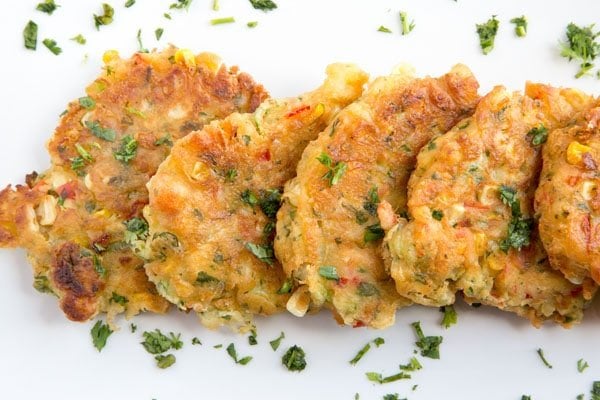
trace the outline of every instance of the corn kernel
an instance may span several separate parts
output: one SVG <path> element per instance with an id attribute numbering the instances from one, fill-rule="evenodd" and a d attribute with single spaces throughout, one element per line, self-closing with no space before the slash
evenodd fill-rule
<path id="1" fill-rule="evenodd" d="M 318 103 L 315 107 L 314 112 L 315 113 L 313 113 L 315 117 L 319 117 L 324 114 L 325 110 L 325 105 L 322 103 Z"/>
<path id="2" fill-rule="evenodd" d="M 572 141 L 569 145 L 567 149 L 567 162 L 572 165 L 581 165 L 583 161 L 583 154 L 591 152 L 592 149 L 588 146 L 582 144 L 576 141 Z"/>
<path id="3" fill-rule="evenodd" d="M 194 55 L 192 51 L 188 49 L 178 49 L 175 54 L 174 58 L 176 63 L 187 66 L 187 67 L 191 68 L 195 68 L 196 64 L 196 60 Z"/>
<path id="4" fill-rule="evenodd" d="M 107 50 L 103 55 L 102 59 L 105 64 L 107 64 L 115 60 L 119 59 L 119 55 L 118 51 L 114 50 Z"/>
<path id="5" fill-rule="evenodd" d="M 195 59 L 197 64 L 201 64 L 208 68 L 211 72 L 216 73 L 219 69 L 222 63 L 220 57 L 212 53 L 205 52 L 199 54 Z"/>

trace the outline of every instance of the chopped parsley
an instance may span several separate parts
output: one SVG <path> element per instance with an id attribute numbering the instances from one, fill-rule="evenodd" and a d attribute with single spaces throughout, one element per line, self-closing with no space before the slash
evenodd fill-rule
<path id="1" fill-rule="evenodd" d="M 69 39 L 81 45 L 85 45 L 87 42 L 86 38 L 81 34 L 79 34 Z"/>
<path id="2" fill-rule="evenodd" d="M 388 33 L 392 33 L 392 31 L 388 28 L 382 25 L 381 24 L 377 30 L 379 32 Z"/>
<path id="3" fill-rule="evenodd" d="M 30 20 L 25 27 L 23 31 L 24 47 L 31 50 L 36 50 L 37 45 L 38 25 L 34 22 Z"/>
<path id="4" fill-rule="evenodd" d="M 130 324 L 130 329 L 131 333 L 135 333 L 137 330 L 137 325 L 133 323 Z"/>
<path id="5" fill-rule="evenodd" d="M 34 279 L 34 283 L 33 285 L 34 289 L 41 293 L 46 293 L 55 294 L 52 290 L 49 285 L 49 279 L 45 276 L 41 275 L 37 275 Z"/>
<path id="6" fill-rule="evenodd" d="M 359 350 L 352 360 L 348 362 L 352 365 L 356 365 L 371 348 L 371 343 L 375 344 L 376 347 L 380 347 L 381 345 L 385 343 L 384 339 L 379 337 L 373 340 L 373 341 L 366 344 Z"/>
<path id="7" fill-rule="evenodd" d="M 525 37 L 527 33 L 527 27 L 528 23 L 526 18 L 524 15 L 520 17 L 516 17 L 510 20 L 511 23 L 515 24 L 515 34 L 519 37 Z"/>
<path id="8" fill-rule="evenodd" d="M 527 137 L 531 139 L 531 144 L 534 146 L 539 146 L 547 141 L 548 133 L 548 129 L 542 124 L 541 124 L 537 127 L 532 128 L 527 134 Z"/>
<path id="9" fill-rule="evenodd" d="M 176 361 L 176 357 L 172 354 L 162 355 L 163 354 L 159 354 L 155 356 L 156 363 L 157 361 L 157 366 L 162 369 L 165 369 L 173 365 Z"/>
<path id="10" fill-rule="evenodd" d="M 127 0 L 125 4 L 123 5 L 127 8 L 128 8 L 134 5 L 136 1 L 137 0 Z"/>
<path id="11" fill-rule="evenodd" d="M 362 282 L 358 283 L 360 284 L 357 287 L 357 292 L 360 296 L 364 297 L 368 297 L 380 294 L 378 289 L 375 285 L 368 282 Z"/>
<path id="12" fill-rule="evenodd" d="M 250 345 L 256 345 L 258 344 L 257 339 L 257 333 L 255 329 L 253 329 L 252 328 L 251 333 L 248 337 L 249 346 Z"/>
<path id="13" fill-rule="evenodd" d="M 410 375 L 403 372 L 385 377 L 383 377 L 381 373 L 371 372 L 366 372 L 365 374 L 368 380 L 376 383 L 383 384 L 405 379 L 410 379 Z"/>
<path id="14" fill-rule="evenodd" d="M 176 3 L 172 3 L 169 8 L 172 9 L 183 9 L 188 10 L 192 2 L 192 0 L 177 0 L 177 2 Z"/>
<path id="15" fill-rule="evenodd" d="M 493 50 L 495 38 L 498 30 L 499 25 L 499 21 L 493 15 L 487 22 L 480 24 L 476 24 L 476 31 L 479 36 L 480 46 L 484 55 L 488 54 Z"/>
<path id="16" fill-rule="evenodd" d="M 243 202 L 248 205 L 252 207 L 257 204 L 258 204 L 259 201 L 255 194 L 249 189 L 247 189 L 243 192 L 242 192 L 240 196 L 242 201 Z"/>
<path id="17" fill-rule="evenodd" d="M 141 343 L 148 353 L 153 354 L 159 354 L 164 353 L 170 349 L 178 350 L 183 347 L 183 343 L 180 338 L 181 334 L 176 335 L 170 331 L 169 336 L 164 335 L 158 328 L 153 331 L 149 332 L 147 331 L 143 333 L 144 341 Z"/>
<path id="18" fill-rule="evenodd" d="M 213 4 L 212 7 L 213 11 L 219 11 L 220 7 L 219 2 L 219 0 L 213 0 Z"/>
<path id="19" fill-rule="evenodd" d="M 547 360 L 545 357 L 543 350 L 540 348 L 537 349 L 537 354 L 538 354 L 541 360 L 547 368 L 552 369 L 553 367 Z"/>
<path id="20" fill-rule="evenodd" d="M 335 266 L 321 266 L 318 271 L 319 275 L 328 280 L 339 280 L 339 276 L 337 272 L 337 270 Z"/>
<path id="21" fill-rule="evenodd" d="M 264 11 L 265 12 L 270 11 L 277 8 L 277 4 L 275 3 L 271 0 L 249 0 L 253 8 Z"/>
<path id="22" fill-rule="evenodd" d="M 586 369 L 590 366 L 589 365 L 584 359 L 579 359 L 577 362 L 577 368 L 578 372 L 582 373 Z"/>
<path id="23" fill-rule="evenodd" d="M 236 351 L 234 343 L 230 343 L 226 349 L 226 350 L 230 357 L 234 360 L 236 364 L 246 365 L 251 361 L 253 357 L 251 356 L 247 356 L 240 359 L 238 359 L 237 351 Z"/>
<path id="24" fill-rule="evenodd" d="M 164 29 L 162 28 L 157 28 L 155 31 L 155 36 L 157 41 L 159 41 L 161 38 L 164 32 Z"/>
<path id="25" fill-rule="evenodd" d="M 54 0 L 44 0 L 46 1 L 40 3 L 36 5 L 36 10 L 46 13 L 50 15 L 60 6 L 55 3 Z"/>
<path id="26" fill-rule="evenodd" d="M 219 18 L 211 19 L 210 22 L 211 25 L 218 25 L 232 23 L 236 22 L 234 17 L 221 17 L 223 18 Z"/>
<path id="27" fill-rule="evenodd" d="M 502 251 L 507 252 L 510 248 L 514 248 L 518 250 L 530 244 L 530 237 L 533 224 L 533 219 L 529 218 L 524 218 L 521 213 L 519 199 L 515 188 L 508 186 L 502 185 L 499 190 L 499 194 L 500 198 L 504 204 L 510 207 L 511 211 L 511 220 L 508 227 L 507 237 L 501 241 L 499 246 Z"/>
<path id="28" fill-rule="evenodd" d="M 202 285 L 202 284 L 211 283 L 218 283 L 221 281 L 220 280 L 209 274 L 203 271 L 199 271 L 201 272 L 198 272 L 197 277 L 195 283 Z"/>
<path id="29" fill-rule="evenodd" d="M 282 364 L 290 371 L 300 371 L 304 370 L 307 364 L 305 358 L 305 353 L 303 349 L 296 345 L 294 345 L 288 349 L 282 358 Z"/>
<path id="30" fill-rule="evenodd" d="M 379 222 L 378 223 L 371 225 L 367 226 L 365 230 L 364 236 L 363 238 L 365 243 L 367 243 L 377 241 L 381 239 L 385 236 L 385 233 L 381 226 Z"/>
<path id="31" fill-rule="evenodd" d="M 112 295 L 109 301 L 110 303 L 114 303 L 118 304 L 122 306 L 125 306 L 129 301 L 126 297 L 118 294 L 119 293 L 113 292 L 112 291 Z"/>
<path id="32" fill-rule="evenodd" d="M 145 240 L 148 236 L 148 224 L 143 218 L 135 217 L 134 218 L 127 220 L 122 223 L 126 226 L 126 231 L 124 236 L 127 243 L 131 243 L 137 240 Z"/>
<path id="33" fill-rule="evenodd" d="M 271 244 L 263 245 L 257 245 L 248 241 L 245 246 L 246 249 L 250 251 L 253 255 L 263 262 L 267 263 L 268 265 L 272 265 L 275 261 L 273 248 Z"/>
<path id="34" fill-rule="evenodd" d="M 166 134 L 166 135 L 162 137 L 157 139 L 154 143 L 155 146 L 159 146 L 164 145 L 171 147 L 173 144 L 170 134 Z"/>
<path id="35" fill-rule="evenodd" d="M 95 108 L 96 103 L 91 97 L 87 96 L 86 96 L 78 99 L 79 105 L 84 108 L 88 110 L 91 110 Z"/>
<path id="36" fill-rule="evenodd" d="M 522 395 L 521 400 L 531 400 L 531 396 L 527 395 Z"/>
<path id="37" fill-rule="evenodd" d="M 138 29 L 136 37 L 138 44 L 138 52 L 143 53 L 148 53 L 148 49 L 147 49 L 143 46 L 142 37 L 141 39 L 142 30 L 140 29 Z"/>
<path id="38" fill-rule="evenodd" d="M 401 26 L 401 33 L 402 35 L 406 35 L 412 31 L 414 29 L 415 25 L 414 21 L 409 22 L 408 17 L 406 12 L 401 11 L 399 14 L 400 18 Z"/>
<path id="39" fill-rule="evenodd" d="M 191 341 L 191 344 L 194 345 L 202 345 L 202 343 L 199 338 L 195 337 L 193 337 Z"/>
<path id="40" fill-rule="evenodd" d="M 592 397 L 591 400 L 600 400 L 600 381 L 594 381 L 592 387 L 591 393 Z"/>
<path id="41" fill-rule="evenodd" d="M 93 18 L 96 29 L 99 30 L 99 27 L 111 24 L 113 22 L 114 12 L 113 7 L 106 3 L 102 4 L 103 11 L 102 15 L 93 14 Z"/>
<path id="42" fill-rule="evenodd" d="M 347 168 L 347 164 L 344 162 L 333 162 L 331 158 L 327 153 L 323 152 L 316 158 L 320 163 L 328 168 L 328 171 L 321 177 L 328 181 L 330 186 L 336 185 L 344 174 Z"/>
<path id="43" fill-rule="evenodd" d="M 422 369 L 422 366 L 416 357 L 411 357 L 411 358 L 408 364 L 401 365 L 399 366 L 400 370 L 410 372 L 416 371 Z"/>
<path id="44" fill-rule="evenodd" d="M 446 305 L 448 306 L 444 306 L 440 307 L 440 311 L 444 313 L 444 314 L 441 325 L 446 329 L 453 325 L 457 323 L 457 316 L 458 318 L 456 311 L 453 306 L 454 305 Z"/>
<path id="45" fill-rule="evenodd" d="M 293 286 L 293 282 L 292 279 L 289 278 L 285 280 L 281 287 L 277 292 L 277 294 L 286 294 L 291 292 Z"/>
<path id="46" fill-rule="evenodd" d="M 440 359 L 439 347 L 443 340 L 442 336 L 425 336 L 422 330 L 419 322 L 414 322 L 411 324 L 415 330 L 418 340 L 415 344 L 421 349 L 420 352 L 421 356 L 436 359 Z"/>
<path id="47" fill-rule="evenodd" d="M 62 49 L 58 46 L 56 41 L 52 39 L 47 38 L 42 41 L 42 42 L 46 48 L 55 55 L 58 55 L 62 53 Z"/>
<path id="48" fill-rule="evenodd" d="M 99 121 L 85 121 L 85 125 L 91 132 L 95 136 L 106 141 L 113 142 L 116 138 L 116 132 L 109 128 L 104 128 L 100 125 Z"/>
<path id="49" fill-rule="evenodd" d="M 122 138 L 120 146 L 118 150 L 114 152 L 115 159 L 127 164 L 133 159 L 134 159 L 137 153 L 138 143 L 131 135 L 127 135 Z"/>
<path id="50" fill-rule="evenodd" d="M 91 335 L 93 344 L 96 349 L 100 352 L 105 346 L 108 338 L 113 332 L 106 323 L 105 325 L 102 320 L 98 320 L 91 330 Z"/>
<path id="51" fill-rule="evenodd" d="M 375 186 L 370 189 L 368 193 L 365 201 L 363 204 L 363 209 L 373 216 L 377 216 L 377 209 L 380 202 L 380 199 L 378 195 L 378 190 L 376 186 Z"/>
<path id="52" fill-rule="evenodd" d="M 279 336 L 275 339 L 270 341 L 269 343 L 274 352 L 275 351 L 280 347 L 281 342 L 285 337 L 285 335 L 283 331 L 282 331 Z"/>
<path id="53" fill-rule="evenodd" d="M 600 53 L 600 43 L 596 40 L 600 35 L 600 31 L 594 33 L 594 24 L 584 27 L 580 27 L 573 23 L 569 23 L 566 29 L 567 42 L 560 43 L 561 52 L 561 56 L 566 57 L 570 61 L 574 59 L 580 62 L 580 68 L 575 77 L 578 78 L 588 73 L 594 66 L 592 62 Z"/>
<path id="54" fill-rule="evenodd" d="M 256 21 L 251 21 L 246 24 L 248 28 L 253 28 L 257 26 L 258 24 L 258 22 Z"/>
<path id="55" fill-rule="evenodd" d="M 261 193 L 261 196 L 259 201 L 259 205 L 264 214 L 270 219 L 274 219 L 280 207 L 281 201 L 281 193 L 279 189 L 268 189 Z"/>
<path id="56" fill-rule="evenodd" d="M 431 214 L 434 219 L 438 221 L 440 221 L 442 220 L 444 215 L 442 210 L 433 209 Z"/>

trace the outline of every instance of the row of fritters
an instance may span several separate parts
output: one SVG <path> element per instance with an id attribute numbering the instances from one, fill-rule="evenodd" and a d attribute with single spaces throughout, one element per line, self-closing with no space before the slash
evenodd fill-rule
<path id="1" fill-rule="evenodd" d="M 251 328 L 253 314 L 268 315 L 286 309 L 299 316 L 327 306 L 342 324 L 382 328 L 392 325 L 397 308 L 414 302 L 434 306 L 452 304 L 460 291 L 468 302 L 488 304 L 523 315 L 537 325 L 550 318 L 566 326 L 579 321 L 599 282 L 600 230 L 598 220 L 600 174 L 599 110 L 596 99 L 575 90 L 528 83 L 525 94 L 511 93 L 498 86 L 480 100 L 477 81 L 466 67 L 458 65 L 440 78 L 416 78 L 404 69 L 366 84 L 368 76 L 354 65 L 334 64 L 327 68 L 328 77 L 319 89 L 288 100 L 269 100 L 263 88 L 235 69 L 225 69 L 214 56 L 197 55 L 171 48 L 161 53 L 137 54 L 129 61 L 112 56 L 107 59 L 106 74 L 89 86 L 86 100 L 72 103 L 49 144 L 53 165 L 49 171 L 28 181 L 28 185 L 0 192 L 0 245 L 26 247 L 34 267 L 36 288 L 56 294 L 68 318 L 85 321 L 99 312 L 135 314 L 141 310 L 165 311 L 164 297 L 182 309 L 195 311 L 206 326 L 228 325 L 243 330 Z"/>

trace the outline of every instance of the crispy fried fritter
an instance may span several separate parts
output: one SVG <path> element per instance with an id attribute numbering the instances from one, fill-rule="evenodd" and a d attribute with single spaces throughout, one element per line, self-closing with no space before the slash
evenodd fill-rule
<path id="1" fill-rule="evenodd" d="M 130 316 L 144 310 L 164 312 L 168 305 L 145 276 L 143 261 L 133 250 L 146 242 L 147 224 L 140 216 L 148 197 L 146 183 L 169 152 L 174 141 L 215 118 L 222 118 L 235 111 L 253 111 L 266 96 L 266 92 L 247 75 L 221 65 L 217 57 L 207 53 L 195 56 L 188 51 L 169 48 L 160 53 L 138 54 L 127 60 L 120 59 L 114 51 L 105 55 L 106 71 L 87 88 L 87 96 L 71 103 L 48 145 L 53 166 L 41 175 L 28 176 L 27 186 L 8 187 L 0 193 L 0 247 L 25 247 L 34 269 L 35 280 L 34 285 L 38 290 L 55 294 L 60 300 L 60 305 L 68 318 L 77 321 L 85 321 L 100 312 L 108 312 L 111 320 L 113 315 L 123 312 Z"/>
<path id="2" fill-rule="evenodd" d="M 376 213 L 379 200 L 387 201 L 397 211 L 405 210 L 407 182 L 418 152 L 434 135 L 443 133 L 472 112 L 479 98 L 477 94 L 478 83 L 466 67 L 459 65 L 443 77 L 418 79 L 402 71 L 375 80 L 360 100 L 346 108 L 306 149 L 297 170 L 298 176 L 287 184 L 278 218 L 275 251 L 287 274 L 300 285 L 287 307 L 295 315 L 302 315 L 310 308 L 317 309 L 324 305 L 331 308 L 339 322 L 350 325 L 383 328 L 393 324 L 397 307 L 410 303 L 397 294 L 393 282 L 385 270 L 379 249 L 383 234 Z"/>
<path id="3" fill-rule="evenodd" d="M 509 93 L 502 87 L 495 88 L 481 100 L 473 116 L 461 122 L 448 133 L 433 140 L 419 154 L 416 169 L 409 183 L 409 221 L 403 220 L 386 235 L 384 249 L 388 255 L 387 261 L 399 293 L 420 304 L 439 306 L 454 303 L 456 291 L 462 291 L 467 301 L 487 304 L 528 317 L 536 326 L 546 319 L 552 319 L 566 326 L 581 319 L 583 309 L 594 289 L 589 285 L 581 286 L 572 284 L 549 266 L 546 255 L 538 239 L 533 218 L 533 197 L 541 165 L 540 149 L 532 139 L 531 131 L 542 126 L 550 129 L 566 122 L 578 111 L 590 106 L 591 99 L 577 91 L 556 89 L 542 85 L 528 84 L 525 97 L 518 93 Z"/>
<path id="4" fill-rule="evenodd" d="M 548 254 L 551 267 L 559 270 L 572 282 L 578 284 L 590 277 L 600 284 L 600 108 L 593 108 L 580 116 L 574 124 L 564 128 L 551 131 L 543 150 L 543 167 L 539 186 L 536 192 L 535 210 L 539 217 L 540 237 Z"/>
<path id="5" fill-rule="evenodd" d="M 175 145 L 172 152 L 149 183 L 150 203 L 144 212 L 150 225 L 151 243 L 157 259 L 145 265 L 148 275 L 165 297 L 183 309 L 196 311 L 204 325 L 214 328 L 225 324 L 243 331 L 251 327 L 253 314 L 269 315 L 282 310 L 288 298 L 283 271 L 273 255 L 272 241 L 281 191 L 285 182 L 294 176 L 296 165 L 306 144 L 317 136 L 342 108 L 360 96 L 368 76 L 353 65 L 335 64 L 327 68 L 328 78 L 320 88 L 299 97 L 282 101 L 268 100 L 259 107 L 254 114 L 235 114 L 207 126 L 201 131 L 193 133 Z"/>

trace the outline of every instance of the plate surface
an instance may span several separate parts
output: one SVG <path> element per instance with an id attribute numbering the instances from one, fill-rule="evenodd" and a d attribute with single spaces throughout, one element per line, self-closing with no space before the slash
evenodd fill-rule
<path id="1" fill-rule="evenodd" d="M 458 325 L 446 330 L 440 326 L 441 314 L 435 309 L 413 307 L 398 311 L 396 326 L 383 331 L 338 327 L 327 312 L 301 319 L 286 315 L 258 320 L 258 346 L 249 346 L 246 338 L 226 331 L 210 332 L 200 326 L 192 315 L 173 312 L 166 316 L 146 315 L 135 318 L 137 333 L 129 332 L 129 321 L 119 320 L 122 329 L 112 335 L 101 354 L 92 347 L 89 333 L 92 323 L 77 324 L 66 321 L 52 297 L 37 294 L 31 287 L 31 271 L 22 251 L 0 250 L 0 341 L 3 345 L 0 367 L 1 398 L 88 399 L 196 399 L 200 398 L 299 399 L 352 399 L 358 392 L 361 399 L 379 399 L 388 392 L 412 399 L 520 399 L 524 393 L 535 399 L 573 399 L 582 392 L 588 398 L 593 380 L 600 380 L 600 301 L 594 302 L 583 324 L 570 330 L 550 325 L 537 330 L 516 316 L 484 307 L 474 309 L 460 303 Z M 480 81 L 482 94 L 497 84 L 521 90 L 526 80 L 576 87 L 600 96 L 600 81 L 594 77 L 573 79 L 578 65 L 559 56 L 558 45 L 569 22 L 585 25 L 600 21 L 600 3 L 596 0 L 575 0 L 567 2 L 527 1 L 428 0 L 423 2 L 278 0 L 279 9 L 266 13 L 253 9 L 247 0 L 220 0 L 220 11 L 212 11 L 212 0 L 194 0 L 188 11 L 168 10 L 170 1 L 139 1 L 130 8 L 123 8 L 124 0 L 110 1 L 115 8 L 115 22 L 96 31 L 91 16 L 100 12 L 101 2 L 56 0 L 61 6 L 51 17 L 35 10 L 36 1 L 13 1 L 0 18 L 0 35 L 3 53 L 0 65 L 0 116 L 3 134 L 0 149 L 0 183 L 21 183 L 26 173 L 44 170 L 49 162 L 44 146 L 67 103 L 83 94 L 83 89 L 100 71 L 102 52 L 116 48 L 125 58 L 137 49 L 136 33 L 140 29 L 145 48 L 161 48 L 169 43 L 199 51 L 212 51 L 251 74 L 275 96 L 292 96 L 314 88 L 322 79 L 326 64 L 336 61 L 356 62 L 374 76 L 387 73 L 398 63 L 412 63 L 419 75 L 439 75 L 459 61 L 469 66 Z M 367 371 L 392 374 L 413 355 L 415 337 L 409 323 L 420 320 L 427 335 L 444 335 L 440 360 L 421 359 L 424 368 L 408 380 L 377 386 L 364 378 Z M 186 346 L 176 353 L 177 363 L 166 371 L 157 368 L 152 357 L 139 344 L 143 330 L 181 331 Z M 501 23 L 494 50 L 485 57 L 480 51 L 474 26 L 496 14 Z M 302 373 L 290 373 L 281 366 L 282 353 L 294 343 L 304 347 L 309 365 Z M 39 44 L 36 53 L 23 49 L 21 31 L 30 18 L 39 24 Z M 364 344 L 380 335 L 387 343 L 370 351 L 357 366 L 347 363 Z M 530 24 L 526 38 L 516 38 L 510 18 L 526 15 Z M 224 350 L 233 341 L 240 355 L 255 357 L 247 366 L 235 365 Z M 406 11 L 417 27 L 408 35 L 400 36 L 398 11 Z M 64 53 L 55 57 L 40 42 L 47 37 L 56 39 Z M 234 24 L 211 26 L 211 18 L 235 16 Z M 277 352 L 273 352 L 268 343 L 283 331 L 286 336 Z M 541 347 L 554 368 L 546 369 L 535 352 Z M 83 47 L 68 39 L 80 33 L 89 40 Z M 577 372 L 577 360 L 583 358 L 591 365 L 582 373 Z M 161 42 L 155 40 L 154 29 L 165 28 Z M 197 335 L 204 345 L 192 347 L 190 340 Z M 376 31 L 381 24 L 393 30 L 393 34 Z M 259 21 L 254 30 L 245 26 L 248 21 Z M 164 19 L 164 12 L 170 12 L 172 20 Z"/>

